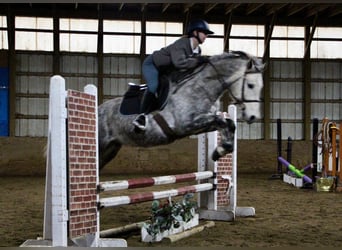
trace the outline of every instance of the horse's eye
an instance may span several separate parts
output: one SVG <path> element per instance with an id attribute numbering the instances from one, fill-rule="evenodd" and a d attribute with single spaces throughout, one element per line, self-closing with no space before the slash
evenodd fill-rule
<path id="1" fill-rule="evenodd" d="M 248 88 L 253 89 L 254 88 L 254 84 L 249 83 L 247 84 Z"/>

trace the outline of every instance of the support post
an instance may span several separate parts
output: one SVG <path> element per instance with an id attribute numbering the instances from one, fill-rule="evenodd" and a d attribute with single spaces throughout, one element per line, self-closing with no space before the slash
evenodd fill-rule
<path id="1" fill-rule="evenodd" d="M 65 80 L 60 76 L 53 76 L 51 79 L 50 89 L 49 118 L 49 126 L 48 135 L 47 154 L 46 177 L 45 202 L 44 224 L 43 235 L 43 239 L 51 241 L 52 247 L 61 246 L 65 247 L 68 246 L 68 238 L 67 227 L 68 217 L 67 194 L 67 166 L 66 131 L 66 120 L 67 116 L 66 111 L 66 103 Z"/>
<path id="2" fill-rule="evenodd" d="M 278 118 L 277 121 L 277 158 L 282 156 L 282 132 L 281 123 L 281 119 Z M 278 160 L 277 163 L 277 169 L 276 173 L 271 176 L 270 178 L 271 180 L 278 179 L 282 179 L 283 177 L 282 165 Z"/>
<path id="3" fill-rule="evenodd" d="M 314 119 L 313 120 L 313 128 L 312 141 L 313 139 L 312 148 L 312 161 L 313 165 L 312 174 L 312 179 L 313 185 L 316 181 L 317 171 L 318 156 L 317 158 L 318 148 L 318 147 L 319 146 L 315 145 L 314 139 L 315 141 L 315 136 L 317 135 L 318 131 L 318 123 L 319 123 L 317 118 L 316 118 Z"/>

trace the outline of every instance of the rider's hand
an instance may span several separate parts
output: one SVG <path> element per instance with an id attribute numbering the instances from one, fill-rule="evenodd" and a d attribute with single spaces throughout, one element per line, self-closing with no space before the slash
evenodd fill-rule
<path id="1" fill-rule="evenodd" d="M 206 63 L 210 62 L 209 61 L 209 57 L 205 56 L 198 56 L 197 59 L 199 65 Z"/>

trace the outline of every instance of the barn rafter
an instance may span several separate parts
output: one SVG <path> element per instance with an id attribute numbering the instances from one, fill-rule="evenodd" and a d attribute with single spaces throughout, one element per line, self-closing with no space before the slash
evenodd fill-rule
<path id="1" fill-rule="evenodd" d="M 191 15 L 191 18 L 204 18 L 211 22 L 217 22 L 222 23 L 227 19 L 231 12 L 234 12 L 232 21 L 236 23 L 264 24 L 268 23 L 274 12 L 277 13 L 279 23 L 283 25 L 293 25 L 293 23 L 304 26 L 312 24 L 312 20 L 316 14 L 319 16 L 318 25 L 331 26 L 341 26 L 342 14 L 342 3 L 238 3 L 199 3 L 195 2 L 183 3 L 105 3 L 56 3 L 52 4 L 46 3 L 0 3 L 0 14 L 5 16 L 10 8 L 15 15 L 42 16 L 50 16 L 54 7 L 57 15 L 68 17 L 97 18 L 97 5 L 101 4 L 104 19 L 118 19 L 141 20 L 144 14 L 148 15 L 146 19 L 155 20 L 183 21 L 186 15 Z"/>

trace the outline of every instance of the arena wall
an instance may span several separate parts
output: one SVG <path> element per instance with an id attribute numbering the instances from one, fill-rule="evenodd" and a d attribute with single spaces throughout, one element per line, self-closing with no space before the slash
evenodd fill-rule
<path id="1" fill-rule="evenodd" d="M 197 170 L 197 139 L 186 138 L 175 142 L 169 145 L 150 148 L 141 148 L 123 147 L 116 158 L 105 167 L 101 172 L 101 174 L 163 174 L 185 173 Z M 45 176 L 45 167 L 44 149 L 46 142 L 46 137 L 0 137 L 0 176 Z M 238 140 L 238 172 L 243 173 L 267 172 L 272 173 L 276 171 L 277 163 L 277 155 L 276 140 Z M 293 145 L 292 164 L 299 168 L 311 162 L 311 156 L 312 144 L 304 141 L 294 141 Z M 286 139 L 283 142 L 283 153 L 285 159 L 286 157 Z"/>

